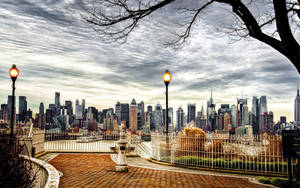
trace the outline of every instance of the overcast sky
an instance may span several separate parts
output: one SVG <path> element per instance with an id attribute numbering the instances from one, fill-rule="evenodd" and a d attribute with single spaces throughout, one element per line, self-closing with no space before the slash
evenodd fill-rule
<path id="1" fill-rule="evenodd" d="M 121 45 L 117 43 L 105 43 L 99 36 L 81 17 L 80 0 L 0 0 L 0 103 L 7 103 L 7 95 L 11 94 L 11 81 L 7 72 L 12 64 L 16 64 L 21 72 L 16 84 L 16 94 L 27 96 L 28 106 L 36 112 L 41 101 L 47 106 L 54 101 L 55 90 L 61 92 L 61 102 L 68 100 L 85 99 L 88 106 L 95 106 L 101 110 L 108 107 L 113 107 L 117 101 L 129 103 L 133 97 L 139 102 L 143 100 L 146 105 L 165 104 L 164 85 L 162 78 L 165 69 L 169 69 L 173 76 L 169 88 L 169 103 L 174 109 L 174 113 L 181 104 L 186 112 L 187 103 L 196 103 L 198 112 L 201 108 L 202 103 L 205 105 L 210 96 L 210 89 L 214 88 L 214 100 L 218 107 L 223 103 L 236 104 L 236 99 L 241 96 L 242 89 L 251 109 L 252 96 L 266 95 L 268 102 L 268 110 L 273 110 L 276 121 L 281 116 L 287 116 L 289 121 L 294 120 L 293 113 L 294 103 L 299 75 L 293 65 L 283 56 L 268 46 L 253 39 L 242 40 L 234 43 L 228 35 L 221 31 L 224 24 L 231 20 L 233 16 L 224 7 L 216 6 L 206 11 L 200 22 L 194 27 L 190 41 L 180 51 L 165 47 L 163 43 L 175 26 L 173 20 L 178 20 L 180 15 L 170 11 L 176 4 L 169 6 L 142 22 L 129 38 L 126 44 Z M 300 39 L 298 31 L 296 40 Z"/>

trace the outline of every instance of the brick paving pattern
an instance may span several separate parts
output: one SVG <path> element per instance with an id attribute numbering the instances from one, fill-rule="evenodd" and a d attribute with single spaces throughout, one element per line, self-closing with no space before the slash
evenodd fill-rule
<path id="1" fill-rule="evenodd" d="M 129 172 L 126 173 L 122 172 L 115 172 L 114 167 L 115 163 L 111 159 L 109 155 L 95 154 L 61 154 L 49 162 L 52 165 L 59 171 L 63 172 L 63 175 L 60 180 L 60 187 L 64 188 L 71 187 L 80 187 L 84 188 L 101 187 L 111 187 L 115 188 L 120 187 L 139 187 L 143 188 L 148 187 L 170 187 L 174 188 L 181 187 L 192 188 L 192 187 L 215 188 L 224 188 L 228 187 L 241 188 L 261 188 L 266 186 L 250 183 L 247 179 L 205 175 L 157 170 L 134 167 L 129 167 Z"/>

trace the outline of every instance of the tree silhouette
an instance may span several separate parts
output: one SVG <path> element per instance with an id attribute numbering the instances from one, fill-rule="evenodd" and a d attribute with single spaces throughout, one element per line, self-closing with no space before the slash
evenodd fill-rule
<path id="1" fill-rule="evenodd" d="M 198 20 L 201 13 L 213 4 L 217 3 L 229 5 L 232 9 L 232 13 L 235 15 L 236 19 L 230 28 L 234 35 L 242 38 L 247 37 L 252 37 L 270 46 L 288 58 L 292 62 L 299 72 L 300 68 L 300 47 L 294 36 L 296 32 L 292 32 L 292 26 L 295 28 L 300 28 L 300 9 L 299 11 L 300 0 L 264 0 L 263 3 L 271 5 L 270 10 L 264 12 L 258 17 L 249 7 L 253 4 L 252 0 L 245 1 L 237 0 L 204 0 L 202 1 L 193 1 L 199 4 L 193 8 L 185 7 L 174 8 L 174 11 L 180 16 L 182 12 L 186 13 L 190 16 L 189 22 L 179 24 L 184 28 L 183 32 L 177 34 L 174 40 L 172 40 L 167 44 L 177 47 L 185 43 L 190 36 L 192 28 Z M 84 18 L 102 37 L 106 37 L 118 41 L 125 42 L 128 36 L 136 27 L 140 21 L 154 12 L 174 2 L 181 2 L 178 0 L 92 0 L 92 3 L 84 8 L 88 13 Z M 274 32 L 263 31 L 267 25 L 273 25 Z M 180 4 L 184 7 L 184 2 Z"/>

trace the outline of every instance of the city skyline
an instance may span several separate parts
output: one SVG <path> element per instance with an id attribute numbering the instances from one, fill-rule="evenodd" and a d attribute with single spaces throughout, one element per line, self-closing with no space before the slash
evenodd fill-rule
<path id="1" fill-rule="evenodd" d="M 36 109 L 32 108 L 29 104 L 27 108 L 27 103 L 30 104 L 30 100 L 31 99 L 26 96 L 18 95 L 16 97 L 16 114 L 20 114 L 19 109 L 20 111 L 20 96 L 22 99 L 25 97 L 27 109 L 32 111 L 32 115 L 34 115 L 40 111 L 40 104 L 45 105 L 45 109 L 46 109 L 52 105 L 58 104 L 64 107 L 65 103 L 70 101 L 72 106 L 71 107 L 75 110 L 76 108 L 76 103 L 78 100 L 82 100 L 86 101 L 87 100 L 82 98 L 80 99 L 75 99 L 74 101 L 69 99 L 65 99 L 60 97 L 62 93 L 57 91 L 56 91 L 54 95 L 53 100 L 52 102 L 46 103 L 42 100 L 37 106 L 39 107 Z M 215 104 L 215 108 L 216 110 L 223 107 L 221 106 L 224 105 L 237 105 L 237 103 L 241 98 L 242 100 L 246 99 L 248 104 L 249 110 L 249 112 L 252 112 L 253 108 L 252 107 L 252 101 L 253 97 L 266 97 L 265 101 L 266 100 L 268 101 L 268 96 L 263 96 L 265 95 L 259 96 L 246 97 L 242 95 L 241 96 L 236 98 L 236 103 L 219 103 L 215 102 L 215 98 L 213 96 L 213 104 Z M 179 108 L 182 108 L 184 113 L 188 116 L 188 109 L 190 105 L 195 105 L 195 117 L 198 117 L 198 112 L 202 111 L 203 106 L 206 110 L 206 104 L 204 100 L 201 104 L 199 103 L 195 103 L 191 104 L 190 102 L 185 104 L 181 104 L 178 106 L 169 106 L 169 108 L 173 108 L 176 112 Z M 99 110 L 104 110 L 110 108 L 114 108 L 112 109 L 116 110 L 115 105 L 119 103 L 126 104 L 130 105 L 133 99 L 135 100 L 135 96 L 128 101 L 125 101 L 117 100 L 114 105 L 100 108 L 97 106 L 101 106 L 101 104 L 99 104 L 95 106 L 91 105 L 88 102 L 84 104 L 86 109 L 89 107 L 94 107 Z M 283 114 L 274 114 L 274 122 L 280 121 L 280 117 L 284 116 L 287 117 L 287 121 L 290 122 L 294 121 L 294 117 L 291 119 L 287 116 Z M 156 104 L 160 104 L 164 110 L 165 108 L 164 103 L 156 102 L 158 103 L 146 103 L 142 100 L 136 100 L 136 101 L 145 103 L 145 107 L 146 109 L 149 105 L 153 108 L 154 108 Z M 267 111 L 270 112 L 274 113 L 274 111 L 268 106 L 274 106 L 269 104 L 269 102 L 266 102 L 267 107 Z M 10 95 L 8 95 L 7 98 L 7 102 L 1 102 L 1 100 L 0 99 L 0 104 L 5 104 L 9 103 Z M 206 100 L 210 101 L 210 97 Z M 203 114 L 207 115 L 207 111 Z M 300 90 L 297 90 L 297 96 L 299 91 Z M 56 95 L 58 94 L 58 99 L 57 99 Z"/>
<path id="2" fill-rule="evenodd" d="M 185 110 L 187 103 L 196 103 L 198 107 L 207 100 L 210 93 L 210 87 L 215 88 L 215 104 L 235 104 L 242 90 L 249 96 L 268 96 L 269 107 L 274 113 L 276 121 L 282 115 L 287 116 L 288 120 L 293 120 L 294 102 L 299 75 L 293 65 L 284 57 L 266 45 L 254 40 L 246 41 L 242 40 L 233 44 L 226 34 L 211 28 L 216 27 L 222 29 L 223 18 L 231 19 L 230 15 L 223 9 L 213 10 L 206 15 L 207 19 L 200 22 L 195 28 L 199 35 L 192 35 L 192 40 L 179 51 L 164 47 L 162 41 L 169 36 L 169 31 L 175 27 L 172 21 L 178 18 L 170 16 L 169 20 L 162 21 L 155 18 L 148 24 L 140 26 L 134 34 L 130 35 L 126 44 L 120 45 L 116 43 L 109 44 L 102 42 L 96 32 L 87 26 L 80 16 L 81 10 L 78 1 L 66 1 L 46 2 L 32 1 L 24 3 L 17 1 L 1 1 L 0 9 L 6 16 L 0 17 L 1 26 L 0 31 L 1 50 L 0 59 L 0 103 L 7 103 L 7 97 L 11 92 L 11 82 L 7 72 L 14 62 L 20 70 L 20 75 L 16 83 L 16 96 L 28 96 L 28 106 L 37 112 L 40 102 L 44 102 L 46 106 L 53 101 L 53 94 L 56 90 L 63 93 L 62 100 L 86 99 L 87 103 L 100 109 L 111 107 L 118 101 L 130 101 L 134 96 L 139 102 L 142 98 L 145 103 L 154 105 L 158 102 L 163 105 L 165 99 L 162 75 L 165 69 L 169 69 L 173 76 L 169 88 L 169 103 L 175 109 L 182 104 Z"/>

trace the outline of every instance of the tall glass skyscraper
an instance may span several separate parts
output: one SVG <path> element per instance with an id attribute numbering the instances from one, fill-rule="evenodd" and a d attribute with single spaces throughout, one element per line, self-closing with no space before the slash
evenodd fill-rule
<path id="1" fill-rule="evenodd" d="M 163 124 L 164 124 L 163 119 L 163 113 L 162 106 L 160 104 L 156 104 L 153 112 L 152 115 L 151 129 L 160 130 Z"/>
<path id="2" fill-rule="evenodd" d="M 182 130 L 182 129 L 184 126 L 184 113 L 182 108 L 180 107 L 179 107 L 176 113 L 177 117 L 176 115 L 176 131 L 178 131 Z"/>
<path id="3" fill-rule="evenodd" d="M 188 104 L 188 110 L 187 119 L 187 123 L 189 123 L 193 121 L 194 122 L 195 122 L 196 116 L 196 104 Z"/>
<path id="4" fill-rule="evenodd" d="M 55 92 L 55 105 L 58 107 L 60 107 L 60 92 Z"/>
<path id="5" fill-rule="evenodd" d="M 261 96 L 260 98 L 259 111 L 260 115 L 262 115 L 266 113 L 267 111 L 268 113 L 267 106 L 267 97 L 265 96 Z"/>
<path id="6" fill-rule="evenodd" d="M 19 96 L 19 113 L 18 111 L 19 115 L 19 121 L 23 122 L 25 121 L 25 117 L 27 112 L 27 103 L 26 96 Z"/>
<path id="7" fill-rule="evenodd" d="M 254 134 L 258 134 L 259 132 L 259 113 L 258 98 L 255 96 L 253 96 L 252 103 L 252 122 L 253 132 Z"/>

